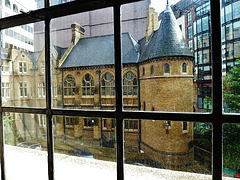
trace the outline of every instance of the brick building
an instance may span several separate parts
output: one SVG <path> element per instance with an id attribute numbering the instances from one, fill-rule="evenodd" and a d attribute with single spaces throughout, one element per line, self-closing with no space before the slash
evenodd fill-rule
<path id="1" fill-rule="evenodd" d="M 152 9 L 148 11 L 147 36 L 138 41 L 129 33 L 122 33 L 123 93 L 124 110 L 158 111 L 193 112 L 193 57 L 184 39 L 171 9 L 168 4 L 159 28 L 158 29 L 157 15 Z M 72 26 L 72 42 L 68 48 L 63 48 L 52 46 L 52 91 L 53 107 L 58 108 L 115 110 L 115 92 L 114 41 L 113 35 L 108 35 L 84 38 L 84 28 L 75 22 Z M 125 159 L 130 160 L 135 158 L 155 161 L 165 167 L 179 166 L 191 164 L 193 157 L 193 150 L 191 143 L 193 138 L 192 129 L 192 123 L 171 121 L 156 121 L 152 120 L 144 121 L 137 119 L 125 119 L 124 123 L 125 153 Z M 70 116 L 54 116 L 55 151 L 67 153 L 71 148 L 78 147 L 88 148 L 96 159 L 112 160 L 115 155 L 115 143 L 117 139 L 115 129 L 115 120 L 110 118 L 99 118 L 79 117 L 68 115 Z M 10 48 L 9 61 L 6 55 L 5 61 L 9 63 L 9 69 L 14 69 L 4 78 L 14 79 L 9 83 L 17 83 L 18 87 L 12 84 L 9 86 L 17 88 L 6 102 L 6 106 L 17 105 L 15 106 L 40 107 L 45 106 L 43 99 L 45 98 L 44 71 L 44 51 L 32 53 L 16 52 L 13 58 L 14 50 Z M 15 125 L 21 135 L 26 140 L 31 136 L 39 137 L 44 135 L 46 130 L 45 116 L 40 115 L 21 119 L 29 120 L 28 125 L 17 120 Z"/>

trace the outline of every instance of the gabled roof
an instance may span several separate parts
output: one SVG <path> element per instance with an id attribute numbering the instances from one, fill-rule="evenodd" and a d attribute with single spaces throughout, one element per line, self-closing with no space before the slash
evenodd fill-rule
<path id="1" fill-rule="evenodd" d="M 112 35 L 104 35 L 106 36 L 101 36 L 85 38 L 81 38 L 77 43 L 70 51 L 69 53 L 63 61 L 60 67 L 60 68 L 79 67 L 95 66 L 110 65 L 114 65 L 114 36 Z M 128 33 L 123 33 L 122 36 L 122 57 L 123 63 L 137 63 L 138 61 L 139 56 L 138 49 L 139 46 L 136 40 Z"/>
<path id="2" fill-rule="evenodd" d="M 180 29 L 178 25 L 175 17 L 169 5 L 168 3 L 164 12 L 163 18 L 160 25 L 159 29 L 152 34 L 152 36 L 147 44 L 144 44 L 144 47 L 141 47 L 142 51 L 141 53 L 140 62 L 151 59 L 156 58 L 162 57 L 183 56 L 192 56 L 192 54 L 188 47 Z"/>

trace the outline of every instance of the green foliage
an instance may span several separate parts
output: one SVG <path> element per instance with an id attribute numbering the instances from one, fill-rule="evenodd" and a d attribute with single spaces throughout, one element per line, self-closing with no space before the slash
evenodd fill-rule
<path id="1" fill-rule="evenodd" d="M 240 112 L 240 64 L 240 59 L 237 59 L 237 61 L 238 65 L 233 67 L 227 74 L 225 78 L 224 76 L 223 86 L 224 85 L 223 91 L 224 103 L 226 106 L 226 107 L 231 109 L 231 112 Z"/>
<path id="2" fill-rule="evenodd" d="M 9 113 L 8 112 L 4 118 L 4 131 L 5 143 L 8 144 L 12 145 L 16 145 L 17 140 L 19 136 L 19 134 L 16 129 L 15 126 L 16 126 L 15 123 L 15 119 L 13 119 L 11 118 Z"/>

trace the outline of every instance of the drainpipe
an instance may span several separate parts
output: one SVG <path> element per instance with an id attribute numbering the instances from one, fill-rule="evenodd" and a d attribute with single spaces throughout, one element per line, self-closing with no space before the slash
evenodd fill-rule
<path id="1" fill-rule="evenodd" d="M 34 76 L 34 98 L 35 102 L 34 100 L 35 106 L 36 107 L 37 107 L 36 94 L 36 81 L 35 77 L 36 79 L 35 70 L 36 70 L 34 66 L 33 68 Z M 38 115 L 34 114 L 35 124 L 36 138 L 38 137 L 38 133 L 37 122 L 37 116 Z"/>
<path id="2" fill-rule="evenodd" d="M 101 98 L 101 83 L 100 79 L 101 75 L 101 70 L 99 66 L 99 74 L 98 72 L 99 76 L 99 101 L 100 111 L 102 109 Z M 100 119 L 101 122 L 100 123 L 101 129 L 100 127 L 101 133 L 101 141 L 102 139 L 102 116 Z"/>
<path id="3" fill-rule="evenodd" d="M 62 106 L 64 110 L 64 93 L 63 90 L 64 92 L 63 83 L 63 68 L 62 71 Z M 65 116 L 63 116 L 63 122 L 64 136 L 64 144 L 66 141 L 66 133 L 65 120 Z"/>
<path id="4" fill-rule="evenodd" d="M 140 95 L 140 75 L 139 66 L 137 63 L 136 67 L 137 65 L 137 73 L 138 87 L 138 110 L 141 110 L 141 106 Z M 140 153 L 141 147 L 141 119 L 139 119 L 139 136 L 138 149 Z"/>

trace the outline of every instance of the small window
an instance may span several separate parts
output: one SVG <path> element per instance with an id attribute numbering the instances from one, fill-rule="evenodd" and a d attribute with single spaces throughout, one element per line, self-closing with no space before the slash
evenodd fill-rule
<path id="1" fill-rule="evenodd" d="M 154 73 L 154 66 L 152 64 L 151 69 L 151 75 L 155 74 Z"/>
<path id="2" fill-rule="evenodd" d="M 18 66 L 19 64 L 19 73 L 26 73 L 27 71 L 27 63 L 25 62 L 19 62 Z"/>
<path id="3" fill-rule="evenodd" d="M 5 0 L 5 6 L 11 9 L 11 5 L 9 0 Z"/>
<path id="4" fill-rule="evenodd" d="M 138 120 L 125 120 L 124 122 L 125 130 L 138 130 Z"/>
<path id="5" fill-rule="evenodd" d="M 16 4 L 13 4 L 13 11 L 16 13 L 18 13 L 18 8 Z"/>
<path id="6" fill-rule="evenodd" d="M 84 118 L 84 127 L 91 128 L 93 127 L 94 123 L 94 119 L 90 118 Z"/>
<path id="7" fill-rule="evenodd" d="M 182 66 L 182 72 L 185 73 L 186 73 L 186 63 L 183 63 Z"/>
<path id="8" fill-rule="evenodd" d="M 65 117 L 65 120 L 66 126 L 73 126 L 73 120 L 74 122 L 73 117 Z"/>
<path id="9" fill-rule="evenodd" d="M 145 76 L 145 68 L 143 66 L 143 70 L 142 75 Z"/>
<path id="10" fill-rule="evenodd" d="M 170 69 L 169 64 L 166 63 L 164 66 L 164 73 L 170 73 Z"/>
<path id="11" fill-rule="evenodd" d="M 187 122 L 183 122 L 183 131 L 187 131 L 188 129 L 187 128 L 187 124 L 188 126 Z"/>

